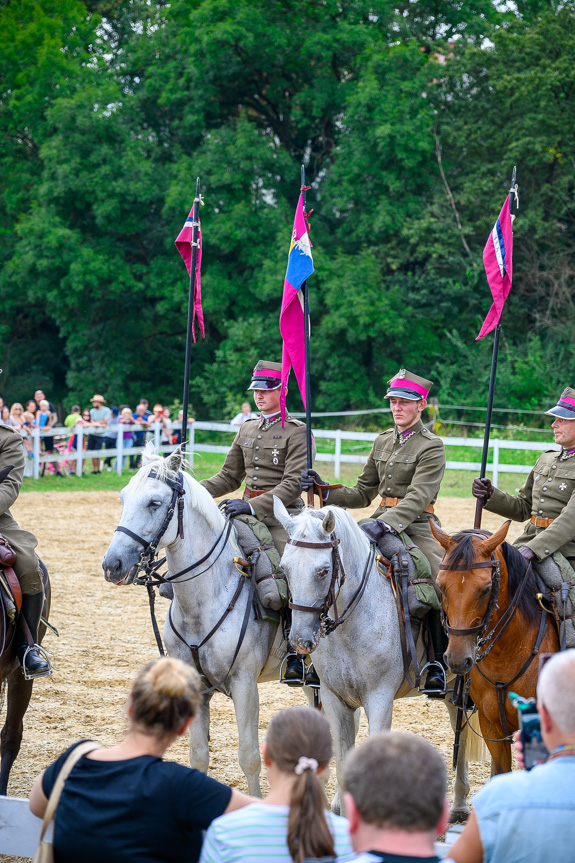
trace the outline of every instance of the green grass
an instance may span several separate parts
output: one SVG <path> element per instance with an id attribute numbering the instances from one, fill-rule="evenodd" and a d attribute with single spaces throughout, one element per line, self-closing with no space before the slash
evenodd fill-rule
<path id="1" fill-rule="evenodd" d="M 58 477 L 48 474 L 36 481 L 32 478 L 25 477 L 22 492 L 73 491 L 120 491 L 128 482 L 133 472 L 125 471 L 121 477 L 114 472 L 105 472 L 95 476 L 88 471 L 81 476 Z M 475 473 L 471 471 L 449 470 L 444 474 L 440 496 L 468 497 Z M 194 461 L 194 474 L 198 480 L 210 477 L 219 471 L 224 461 L 224 455 L 215 453 L 196 453 Z M 523 482 L 527 475 L 501 473 L 499 477 L 499 486 L 502 490 L 513 493 Z M 355 464 L 342 464 L 340 481 L 346 485 L 353 485 L 361 471 L 363 465 Z M 316 468 L 322 477 L 331 482 L 336 482 L 333 472 L 333 466 L 328 463 L 317 463 Z M 448 458 L 455 460 L 480 461 L 480 450 L 476 450 L 474 458 L 464 459 L 461 455 L 454 456 L 448 450 Z M 535 454 L 523 452 L 524 464 L 535 463 Z"/>

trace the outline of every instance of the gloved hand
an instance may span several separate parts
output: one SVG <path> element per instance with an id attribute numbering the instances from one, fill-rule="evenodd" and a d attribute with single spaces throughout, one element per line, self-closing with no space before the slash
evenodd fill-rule
<path id="1" fill-rule="evenodd" d="M 391 532 L 389 528 L 385 523 L 378 519 L 365 523 L 359 526 L 366 534 L 371 541 L 376 542 L 387 532 Z"/>
<path id="2" fill-rule="evenodd" d="M 303 491 L 307 491 L 314 486 L 314 483 L 321 486 L 325 486 L 330 484 L 321 479 L 320 475 L 312 469 L 300 472 L 300 484 Z M 322 502 L 326 501 L 329 494 L 329 490 L 322 491 Z"/>
<path id="3" fill-rule="evenodd" d="M 230 500 L 225 507 L 225 514 L 231 519 L 243 514 L 248 515 L 252 514 L 252 511 L 249 502 L 242 500 Z"/>
<path id="4" fill-rule="evenodd" d="M 473 480 L 472 491 L 473 497 L 484 499 L 488 501 L 493 494 L 494 488 L 490 480 L 486 478 L 477 478 Z"/>
<path id="5" fill-rule="evenodd" d="M 535 558 L 535 554 L 528 546 L 523 546 L 519 549 L 519 553 L 524 557 L 526 561 L 530 562 Z"/>

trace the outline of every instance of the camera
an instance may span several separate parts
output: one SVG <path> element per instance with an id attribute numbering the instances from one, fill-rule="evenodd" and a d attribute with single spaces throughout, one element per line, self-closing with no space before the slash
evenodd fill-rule
<path id="1" fill-rule="evenodd" d="M 518 711 L 520 736 L 523 748 L 523 757 L 526 770 L 530 770 L 536 765 L 544 762 L 549 754 L 542 738 L 540 719 L 535 699 L 526 699 L 514 693 L 509 693 L 509 698 Z"/>

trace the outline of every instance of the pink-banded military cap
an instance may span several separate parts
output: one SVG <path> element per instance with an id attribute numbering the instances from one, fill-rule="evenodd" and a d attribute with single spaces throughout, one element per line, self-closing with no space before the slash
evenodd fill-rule
<path id="1" fill-rule="evenodd" d="M 385 398 L 398 397 L 410 400 L 416 400 L 427 399 L 429 391 L 434 383 L 425 379 L 405 369 L 401 369 L 393 378 L 388 381 L 388 389 Z"/>
<path id="2" fill-rule="evenodd" d="M 254 368 L 250 385 L 247 390 L 271 390 L 278 389 L 281 385 L 281 363 L 277 363 L 259 360 Z"/>
<path id="3" fill-rule="evenodd" d="M 545 412 L 547 414 L 569 420 L 575 420 L 575 389 L 569 387 L 565 388 L 560 397 L 556 406 Z"/>

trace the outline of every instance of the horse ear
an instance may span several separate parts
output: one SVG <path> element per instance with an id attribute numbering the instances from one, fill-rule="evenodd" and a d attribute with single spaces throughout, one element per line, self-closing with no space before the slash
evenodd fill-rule
<path id="1" fill-rule="evenodd" d="M 443 531 L 435 524 L 433 519 L 429 519 L 429 523 L 431 531 L 434 537 L 448 553 L 457 543 L 452 537 Z"/>
<path id="2" fill-rule="evenodd" d="M 142 453 L 142 465 L 146 465 L 155 460 L 157 455 L 157 451 L 152 441 L 149 441 L 146 445 Z"/>
<path id="3" fill-rule="evenodd" d="M 505 541 L 511 522 L 511 520 L 506 520 L 501 526 L 492 536 L 482 541 L 480 547 L 482 551 L 489 555 L 500 545 Z"/>
<path id="4" fill-rule="evenodd" d="M 322 528 L 326 534 L 330 534 L 334 531 L 336 524 L 335 516 L 332 510 L 329 510 L 324 518 L 322 522 Z"/>
<path id="5" fill-rule="evenodd" d="M 282 525 L 290 536 L 293 530 L 292 520 L 286 508 L 280 498 L 274 495 L 273 498 L 274 514 L 276 518 Z"/>
<path id="6" fill-rule="evenodd" d="M 166 464 L 168 469 L 176 473 L 181 469 L 183 461 L 183 455 L 180 449 L 177 449 L 168 456 L 166 460 Z"/>

